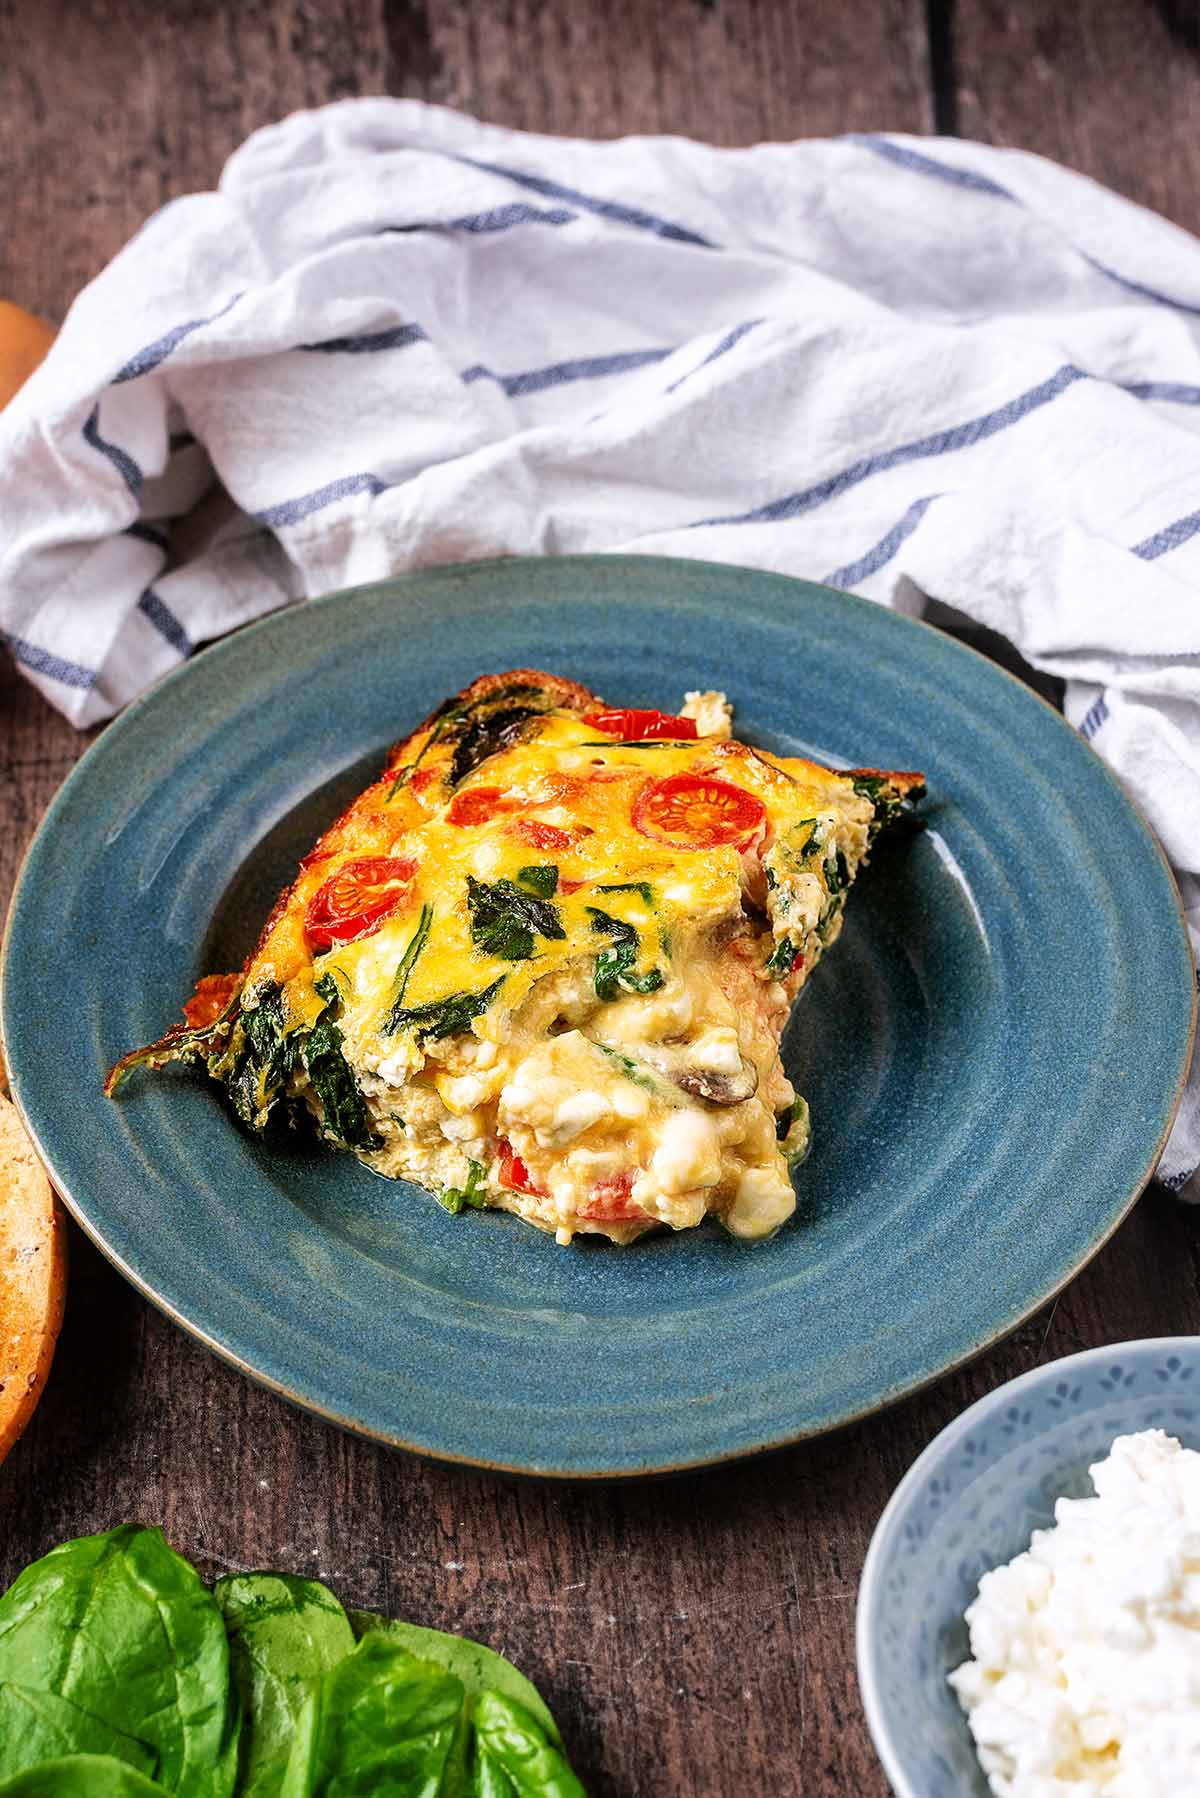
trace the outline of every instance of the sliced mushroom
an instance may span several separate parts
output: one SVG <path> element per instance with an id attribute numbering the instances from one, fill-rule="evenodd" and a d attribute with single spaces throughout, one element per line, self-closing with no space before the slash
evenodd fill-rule
<path id="1" fill-rule="evenodd" d="M 695 1065 L 677 1067 L 671 1070 L 671 1077 L 680 1088 L 691 1095 L 718 1105 L 733 1105 L 748 1099 L 756 1093 L 759 1082 L 758 1072 L 753 1062 L 742 1055 L 740 1070 L 736 1073 L 714 1070 Z"/>

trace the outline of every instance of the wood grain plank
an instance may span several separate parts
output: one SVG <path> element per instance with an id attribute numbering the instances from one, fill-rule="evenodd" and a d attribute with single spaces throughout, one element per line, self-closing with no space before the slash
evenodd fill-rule
<path id="1" fill-rule="evenodd" d="M 931 122 L 924 12 L 921 0 L 865 0 L 851 8 L 815 6 L 811 0 L 664 0 L 650 7 L 639 0 L 575 0 L 568 6 L 549 0 L 499 0 L 490 6 L 405 0 L 386 6 L 392 55 L 389 91 L 424 95 L 512 127 L 582 136 L 662 132 L 688 134 L 726 145 L 866 129 L 927 130 Z"/>
<path id="2" fill-rule="evenodd" d="M 58 1540 L 135 1515 L 157 1523 L 211 1574 L 236 1566 L 280 1566 L 325 1577 L 346 1600 L 475 1635 L 512 1655 L 542 1686 L 559 1714 L 592 1798 L 887 1798 L 858 1704 L 853 1655 L 854 1604 L 863 1555 L 878 1512 L 911 1459 L 965 1404 L 1016 1372 L 1091 1343 L 1200 1327 L 1200 1221 L 1152 1195 L 1064 1295 L 983 1359 L 875 1421 L 761 1462 L 643 1487 L 559 1487 L 472 1474 L 389 1453 L 294 1410 L 207 1353 L 139 1297 L 77 1232 L 68 1319 L 47 1393 L 29 1433 L 0 1471 L 0 1583 Z M 249 0 L 211 5 L 0 0 L 0 163 L 7 175 L 0 290 L 58 319 L 76 289 L 162 200 L 212 181 L 245 132 L 291 108 L 354 92 L 388 90 L 462 105 L 506 124 L 587 135 L 677 130 L 728 144 L 854 129 L 926 130 L 932 121 L 922 0 L 872 0 L 840 10 L 805 0 L 663 0 L 660 6 L 538 0 Z M 1196 62 L 1172 6 L 1004 6 L 959 0 L 953 40 L 964 128 L 1059 155 L 1194 223 Z M 40 813 L 83 744 L 6 665 L 0 665 L 0 899 Z"/>
<path id="3" fill-rule="evenodd" d="M 1070 0 L 957 0 L 953 21 L 953 56 L 956 70 L 959 128 L 964 136 L 1036 151 L 1077 168 L 1189 229 L 1200 230 L 1200 10 L 1192 0 L 1108 0 L 1084 6 Z"/>

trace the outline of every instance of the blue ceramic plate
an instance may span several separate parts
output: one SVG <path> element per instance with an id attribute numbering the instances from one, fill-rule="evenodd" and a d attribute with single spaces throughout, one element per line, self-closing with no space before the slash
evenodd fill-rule
<path id="1" fill-rule="evenodd" d="M 428 572 L 279 613 L 208 650 L 132 707 L 106 731 L 59 792 L 29 853 L 9 917 L 2 1016 L 15 1094 L 58 1187 L 86 1228 L 127 1275 L 186 1328 L 263 1382 L 349 1427 L 438 1456 L 535 1473 L 622 1476 L 708 1463 L 827 1430 L 897 1399 L 993 1342 L 1067 1281 L 1107 1237 L 1149 1177 L 1177 1102 L 1192 1030 L 1193 981 L 1181 914 L 1161 853 L 1103 766 L 1060 719 L 1015 681 L 943 635 L 852 597 L 784 577 L 688 561 L 598 557 L 508 561 Z M 770 1244 L 739 1245 L 714 1226 L 620 1250 L 596 1241 L 564 1249 L 505 1214 L 448 1216 L 428 1196 L 315 1146 L 272 1148 L 244 1136 L 205 1077 L 182 1070 L 132 1081 L 120 1103 L 100 1097 L 102 1073 L 123 1050 L 159 1035 L 200 971 L 237 965 L 298 857 L 379 765 L 386 745 L 479 672 L 529 664 L 563 672 L 623 705 L 675 707 L 684 688 L 724 687 L 736 703 L 739 735 L 783 753 L 929 771 L 929 831 L 881 848 L 854 892 L 842 938 L 799 1005 L 786 1047 L 787 1071 L 811 1101 L 816 1147 L 798 1177 L 798 1214 Z"/>
<path id="2" fill-rule="evenodd" d="M 1200 1448 L 1200 1339 L 1180 1337 L 1141 1340 L 1100 1347 L 1048 1363 L 996 1389 L 956 1418 L 925 1450 L 900 1483 L 876 1528 L 863 1570 L 857 1612 L 858 1679 L 871 1732 L 896 1798 L 989 1798 L 989 1788 L 975 1752 L 965 1716 L 946 1679 L 969 1656 L 969 1638 L 963 1615 L 984 1573 L 1024 1552 L 1035 1529 L 1052 1528 L 1056 1498 L 1092 1496 L 1088 1468 L 1105 1457 L 1116 1436 L 1159 1428 L 1192 1449 Z"/>

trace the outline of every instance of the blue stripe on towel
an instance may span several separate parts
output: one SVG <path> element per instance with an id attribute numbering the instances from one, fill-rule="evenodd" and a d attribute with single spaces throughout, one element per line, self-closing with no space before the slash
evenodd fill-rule
<path id="1" fill-rule="evenodd" d="M 915 501 L 896 524 L 870 549 L 857 560 L 833 571 L 822 578 L 824 584 L 837 587 L 850 587 L 876 572 L 892 559 L 904 542 L 913 534 L 928 508 L 939 495 L 930 494 Z"/>
<path id="2" fill-rule="evenodd" d="M 695 374 L 730 351 L 752 330 L 758 325 L 764 322 L 760 317 L 742 322 L 732 328 L 708 354 L 692 369 L 687 371 L 666 388 L 665 392 L 669 394 L 673 393 Z"/>
<path id="3" fill-rule="evenodd" d="M 857 143 L 883 159 L 909 170 L 936 178 L 950 184 L 1002 198 L 1014 204 L 1022 204 L 1014 194 L 997 182 L 974 171 L 948 164 L 884 137 L 870 134 L 849 134 L 849 141 Z"/>
<path id="4" fill-rule="evenodd" d="M 428 340 L 425 331 L 414 322 L 379 331 L 331 338 L 326 340 L 303 343 L 296 346 L 299 350 L 326 353 L 366 354 L 406 347 L 412 343 Z"/>
<path id="5" fill-rule="evenodd" d="M 256 521 L 270 527 L 293 525 L 338 500 L 364 492 L 375 496 L 387 490 L 390 484 L 369 472 L 362 472 L 340 478 L 310 493 L 270 506 L 252 514 Z"/>
<path id="6" fill-rule="evenodd" d="M 951 165 L 883 137 L 866 134 L 849 134 L 849 139 L 895 165 L 955 185 L 1000 198 L 1029 210 L 1018 196 L 997 182 L 974 171 Z M 1181 300 L 1125 276 L 1073 244 L 1069 246 L 1087 265 L 1103 276 L 1138 296 L 1188 314 L 1200 316 L 1200 305 Z"/>
<path id="7" fill-rule="evenodd" d="M 1046 380 L 991 412 L 956 426 L 863 459 L 811 487 L 780 498 L 741 514 L 711 517 L 693 522 L 688 528 L 702 528 L 708 526 L 782 521 L 807 513 L 875 475 L 901 465 L 968 448 L 1004 430 L 1053 400 L 1087 375 L 1073 364 L 1065 364 Z"/>
<path id="8" fill-rule="evenodd" d="M 97 403 L 83 426 L 83 437 L 89 445 L 108 458 L 121 475 L 134 498 L 140 497 L 144 481 L 144 475 L 138 464 L 125 450 L 103 438 L 99 430 L 99 406 Z"/>
<path id="9" fill-rule="evenodd" d="M 1079 727 L 1079 734 L 1087 741 L 1091 740 L 1109 716 L 1109 709 L 1105 698 L 1102 693 L 1089 709 Z"/>
<path id="10" fill-rule="evenodd" d="M 181 657 L 187 659 L 193 652 L 194 645 L 177 617 L 152 588 L 147 588 L 138 599 L 138 608 L 159 633 Z"/>
<path id="11" fill-rule="evenodd" d="M 663 238 L 709 249 L 718 247 L 710 240 L 695 232 L 633 206 L 592 196 L 557 182 L 500 164 L 456 153 L 454 160 L 511 181 L 549 198 L 558 199 L 602 217 L 648 231 Z"/>
<path id="12" fill-rule="evenodd" d="M 536 223 L 558 227 L 574 222 L 579 214 L 563 208 L 537 208 L 524 203 L 514 202 L 509 204 L 443 221 L 433 220 L 380 227 L 379 235 L 461 231 L 470 234 L 482 235 L 502 232 L 524 223 Z"/>
<path id="13" fill-rule="evenodd" d="M 1200 405 L 1200 386 L 1174 382 L 1153 381 L 1119 383 L 1123 391 L 1140 400 L 1173 402 L 1188 405 Z"/>
<path id="14" fill-rule="evenodd" d="M 96 672 L 59 657 L 11 633 L 0 633 L 16 661 L 33 672 L 43 675 L 71 688 L 87 690 L 93 686 L 97 678 Z"/>
<path id="15" fill-rule="evenodd" d="M 1200 512 L 1194 512 L 1178 519 L 1132 548 L 1132 553 L 1145 561 L 1155 560 L 1185 543 L 1200 531 Z"/>
<path id="16" fill-rule="evenodd" d="M 663 360 L 674 353 L 673 347 L 614 353 L 596 357 L 575 359 L 537 369 L 510 374 L 499 373 L 483 365 L 474 365 L 462 371 L 461 378 L 467 384 L 484 379 L 495 381 L 509 397 L 529 394 L 566 383 L 609 376 L 637 369 Z"/>
<path id="17" fill-rule="evenodd" d="M 210 315 L 180 323 L 137 352 L 122 367 L 112 379 L 113 386 L 149 373 L 165 360 L 182 341 L 197 330 L 225 316 L 243 295 L 239 292 L 217 311 Z"/>
<path id="18" fill-rule="evenodd" d="M 149 544 L 166 554 L 169 553 L 169 541 L 165 533 L 144 521 L 138 520 L 125 527 L 124 534 Z"/>

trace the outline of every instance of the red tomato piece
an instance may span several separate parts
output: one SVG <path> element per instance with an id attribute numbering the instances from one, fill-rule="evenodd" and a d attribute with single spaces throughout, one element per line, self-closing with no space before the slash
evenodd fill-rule
<path id="1" fill-rule="evenodd" d="M 508 826 L 509 834 L 519 838 L 538 850 L 560 852 L 569 850 L 576 840 L 577 834 L 540 821 L 521 819 Z"/>
<path id="2" fill-rule="evenodd" d="M 603 1178 L 594 1183 L 587 1197 L 579 1207 L 577 1215 L 590 1221 L 615 1223 L 645 1219 L 647 1213 L 633 1201 L 630 1194 L 638 1171 L 626 1169 L 617 1175 Z"/>
<path id="3" fill-rule="evenodd" d="M 569 895 L 579 890 L 587 883 L 583 880 L 560 878 L 558 889 L 560 895 Z"/>
<path id="4" fill-rule="evenodd" d="M 412 776 L 409 783 L 410 788 L 415 792 L 425 791 L 438 777 L 438 771 L 433 768 L 423 768 L 416 771 Z"/>
<path id="5" fill-rule="evenodd" d="M 698 734 L 695 720 L 677 715 L 666 714 L 658 710 L 615 709 L 583 715 L 585 724 L 594 729 L 623 740 L 696 740 Z"/>
<path id="6" fill-rule="evenodd" d="M 355 941 L 372 934 L 406 900 L 418 863 L 411 857 L 366 857 L 347 862 L 332 875 L 311 899 L 305 913 L 305 931 L 314 949 L 321 950 Z"/>
<path id="7" fill-rule="evenodd" d="M 183 1012 L 188 1024 L 194 1029 L 204 1028 L 216 1021 L 226 1008 L 233 993 L 239 984 L 240 976 L 236 974 L 202 976 L 197 982 L 193 996 L 183 1005 Z"/>
<path id="8" fill-rule="evenodd" d="M 532 1196 L 544 1197 L 548 1196 L 532 1179 L 526 1166 L 507 1139 L 502 1137 L 497 1140 L 500 1161 L 499 1178 L 500 1184 L 512 1190 Z"/>
<path id="9" fill-rule="evenodd" d="M 499 788 L 483 786 L 470 789 L 457 795 L 446 812 L 446 821 L 460 827 L 475 826 L 517 808 L 516 803 L 505 796 Z"/>
<path id="10" fill-rule="evenodd" d="M 682 773 L 647 782 L 640 790 L 633 809 L 633 824 L 643 835 L 681 850 L 702 850 L 730 843 L 744 848 L 762 827 L 767 811 L 761 800 L 742 788 L 710 775 Z"/>
<path id="11" fill-rule="evenodd" d="M 797 952 L 792 961 L 789 973 L 795 973 L 804 967 L 805 960 L 805 954 L 802 950 Z"/>

